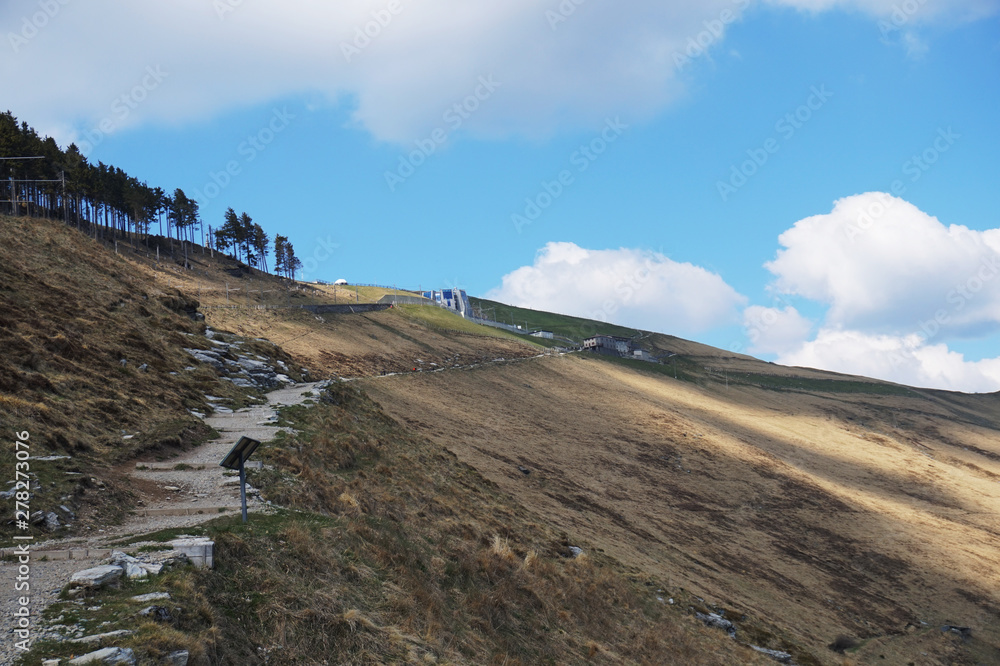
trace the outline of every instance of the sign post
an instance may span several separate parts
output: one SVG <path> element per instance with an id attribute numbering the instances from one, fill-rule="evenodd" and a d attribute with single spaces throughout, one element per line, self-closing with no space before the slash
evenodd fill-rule
<path id="1" fill-rule="evenodd" d="M 245 463 L 260 444 L 260 441 L 244 436 L 242 436 L 220 463 L 222 467 L 233 470 L 238 470 L 239 474 L 240 484 L 242 516 L 243 522 L 247 523 L 246 486 Z"/>

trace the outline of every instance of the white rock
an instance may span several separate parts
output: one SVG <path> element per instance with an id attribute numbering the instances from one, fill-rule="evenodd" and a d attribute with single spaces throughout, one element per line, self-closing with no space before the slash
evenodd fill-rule
<path id="1" fill-rule="evenodd" d="M 148 575 L 147 570 L 139 564 L 134 562 L 128 562 L 125 566 L 125 573 L 128 579 L 132 580 L 145 579 Z"/>
<path id="2" fill-rule="evenodd" d="M 117 584 L 119 579 L 123 573 L 122 567 L 114 565 L 105 565 L 76 572 L 72 575 L 70 585 L 76 587 L 87 587 L 96 588 L 111 584 Z"/>
<path id="3" fill-rule="evenodd" d="M 104 640 L 123 637 L 130 635 L 134 632 L 125 629 L 87 636 L 81 638 L 69 639 L 68 642 L 85 644 L 90 643 L 98 643 Z"/>
<path id="4" fill-rule="evenodd" d="M 113 564 L 122 565 L 123 563 L 134 562 L 132 563 L 139 561 L 134 557 L 130 556 L 122 551 L 115 550 L 110 554 L 110 559 Z"/>
<path id="5" fill-rule="evenodd" d="M 114 647 L 109 647 L 89 653 L 80 657 L 73 659 L 68 663 L 73 666 L 81 666 L 89 664 L 101 664 L 125 666 L 133 666 L 137 663 L 134 653 L 131 649 Z"/>
<path id="6" fill-rule="evenodd" d="M 161 659 L 160 663 L 166 666 L 187 666 L 189 658 L 189 652 L 185 650 L 180 650 L 171 653 L 162 658 Z"/>
<path id="7" fill-rule="evenodd" d="M 132 600 L 142 603 L 145 603 L 158 600 L 171 599 L 170 594 L 166 592 L 155 592 L 131 597 Z"/>
<path id="8" fill-rule="evenodd" d="M 143 568 L 147 572 L 152 575 L 156 575 L 160 574 L 163 568 L 163 565 L 159 563 L 139 563 L 139 566 Z"/>

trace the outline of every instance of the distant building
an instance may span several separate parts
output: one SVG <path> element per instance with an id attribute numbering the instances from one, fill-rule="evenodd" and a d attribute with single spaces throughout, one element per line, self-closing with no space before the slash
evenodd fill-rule
<path id="1" fill-rule="evenodd" d="M 440 306 L 453 311 L 464 317 L 472 316 L 472 309 L 471 304 L 465 290 L 457 289 L 444 289 L 439 291 L 428 291 L 422 292 L 422 296 L 436 303 Z"/>
<path id="2" fill-rule="evenodd" d="M 631 339 L 614 336 L 602 335 L 597 335 L 583 340 L 583 350 L 600 354 L 616 356 L 631 356 L 633 351 Z"/>
<path id="3" fill-rule="evenodd" d="M 642 349 L 634 349 L 633 352 L 633 359 L 651 362 L 657 362 L 658 360 L 653 354 L 646 350 Z"/>
<path id="4" fill-rule="evenodd" d="M 554 339 L 554 333 L 550 331 L 539 330 L 531 333 L 530 335 L 534 337 L 542 338 L 547 339 Z"/>

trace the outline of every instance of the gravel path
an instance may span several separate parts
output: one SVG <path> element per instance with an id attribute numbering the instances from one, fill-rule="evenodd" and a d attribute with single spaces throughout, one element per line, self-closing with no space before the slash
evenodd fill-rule
<path id="1" fill-rule="evenodd" d="M 264 442 L 272 440 L 282 429 L 273 425 L 279 406 L 300 404 L 319 388 L 319 383 L 294 384 L 267 394 L 268 403 L 227 413 L 218 413 L 205 418 L 205 422 L 219 432 L 220 437 L 170 461 L 172 466 L 187 465 L 191 469 L 137 470 L 131 474 L 153 481 L 162 487 L 177 488 L 161 501 L 150 504 L 146 509 L 167 509 L 213 507 L 240 507 L 238 476 L 231 477 L 218 464 L 242 435 Z M 32 641 L 40 634 L 39 615 L 54 600 L 74 572 L 101 564 L 105 558 L 76 559 L 63 561 L 42 561 L 32 557 L 28 577 L 29 591 L 18 591 L 19 562 L 0 561 L 0 584 L 6 589 L 0 597 L 0 629 L 4 638 L 0 646 L 0 664 L 12 664 L 18 653 L 14 633 L 17 623 L 14 613 L 20 608 L 19 597 L 27 595 L 30 599 Z M 121 525 L 102 530 L 97 534 L 31 544 L 31 551 L 107 547 L 108 542 L 127 536 L 144 534 L 163 529 L 193 526 L 216 517 L 218 512 L 200 514 L 167 516 L 135 516 Z M 252 495 L 248 495 L 248 510 L 265 511 L 269 508 Z"/>

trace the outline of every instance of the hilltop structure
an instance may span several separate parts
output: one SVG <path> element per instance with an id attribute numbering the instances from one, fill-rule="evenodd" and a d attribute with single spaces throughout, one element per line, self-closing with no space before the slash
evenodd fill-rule
<path id="1" fill-rule="evenodd" d="M 625 357 L 632 355 L 633 349 L 632 341 L 628 338 L 606 335 L 596 335 L 583 340 L 583 350 L 605 355 Z"/>
<path id="2" fill-rule="evenodd" d="M 422 296 L 433 301 L 442 307 L 449 309 L 466 318 L 472 316 L 472 308 L 466 291 L 461 289 L 445 289 L 438 291 L 426 291 L 422 292 Z"/>

